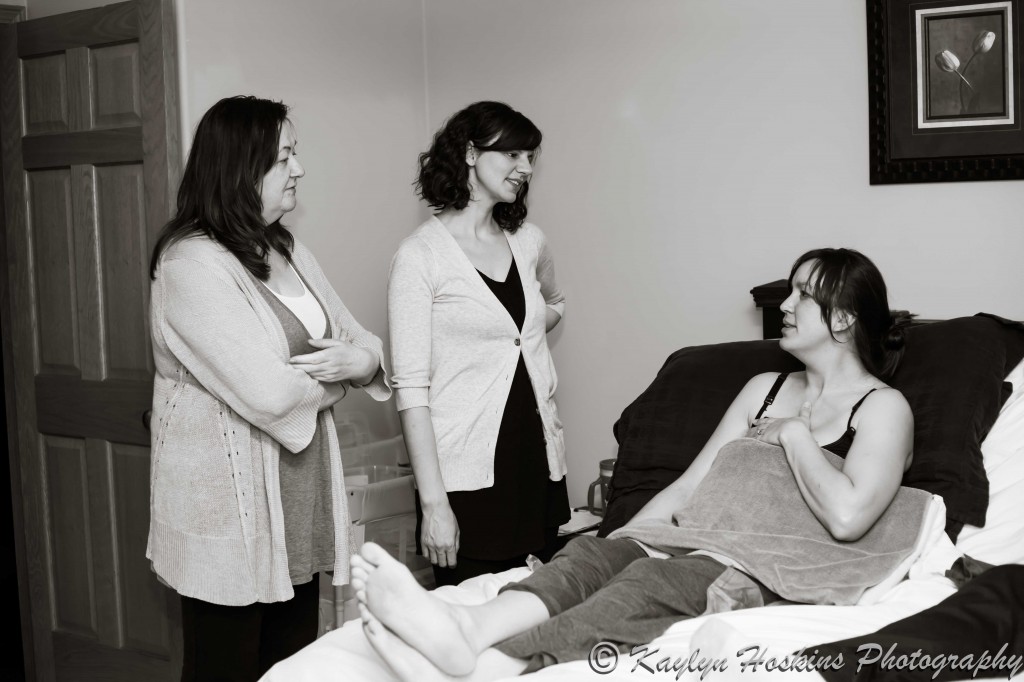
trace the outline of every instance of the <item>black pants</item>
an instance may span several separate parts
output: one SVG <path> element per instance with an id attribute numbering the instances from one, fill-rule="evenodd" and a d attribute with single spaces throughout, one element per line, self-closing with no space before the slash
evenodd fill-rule
<path id="1" fill-rule="evenodd" d="M 905 681 L 955 680 L 998 677 L 1006 679 L 1011 672 L 1008 657 L 1024 655 L 1024 565 L 1004 565 L 992 568 L 968 582 L 955 593 L 935 606 L 890 624 L 871 634 L 813 647 L 819 657 L 843 655 L 844 665 L 839 670 L 826 667 L 819 671 L 828 682 Z M 939 656 L 971 657 L 976 662 L 987 654 L 992 661 L 1002 649 L 1004 658 L 978 670 L 958 668 L 952 665 L 929 667 L 922 663 L 914 668 L 884 663 L 885 659 L 897 662 L 901 656 L 910 656 L 919 650 L 933 661 Z M 857 669 L 861 657 L 878 662 Z"/>
<path id="2" fill-rule="evenodd" d="M 294 586 L 295 597 L 287 602 L 259 603 L 239 607 L 218 605 L 188 597 L 182 597 L 182 620 L 184 643 L 182 682 L 255 682 L 277 662 L 284 659 L 315 640 L 318 628 L 319 576 L 315 575 L 308 583 Z"/>
<path id="3" fill-rule="evenodd" d="M 457 555 L 457 564 L 455 568 L 432 566 L 435 586 L 457 585 L 470 578 L 485 574 L 501 572 L 526 565 L 526 561 L 530 553 L 526 553 L 503 559 L 482 559 L 467 557 L 460 551 Z M 532 552 L 532 554 L 546 564 L 566 544 L 566 538 L 558 535 L 558 525 L 543 528 L 543 546 Z M 415 500 L 416 525 L 415 532 L 416 555 L 426 556 L 422 549 L 420 532 L 422 528 L 423 514 L 420 498 L 417 493 Z M 565 490 L 565 479 L 557 483 Z"/>
<path id="4" fill-rule="evenodd" d="M 457 585 L 463 581 L 476 576 L 492 573 L 497 573 L 519 567 L 525 566 L 529 553 L 507 559 L 499 560 L 486 560 L 469 558 L 459 554 L 457 558 L 457 565 L 453 568 L 432 566 L 436 586 L 451 585 Z M 533 554 L 546 564 L 556 552 L 564 546 L 564 541 L 558 534 L 558 527 L 545 529 L 545 546 Z"/>

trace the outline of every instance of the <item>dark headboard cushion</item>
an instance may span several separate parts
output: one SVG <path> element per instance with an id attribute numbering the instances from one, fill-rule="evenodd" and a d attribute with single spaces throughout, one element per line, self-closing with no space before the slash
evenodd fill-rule
<path id="1" fill-rule="evenodd" d="M 756 374 L 768 371 L 797 371 L 803 366 L 779 347 L 777 341 L 746 341 L 683 348 L 670 355 L 650 386 L 625 409 L 613 429 L 619 446 L 609 503 L 599 534 L 603 536 L 625 523 L 653 496 L 686 470 L 712 433 L 732 400 L 749 379 Z"/>
<path id="2" fill-rule="evenodd" d="M 890 383 L 904 393 L 915 415 L 915 457 L 903 483 L 942 495 L 947 505 L 947 532 L 954 538 L 964 523 L 983 526 L 988 502 L 988 483 L 979 446 L 997 416 L 1010 387 L 1002 380 L 1024 355 L 1024 325 L 985 314 L 912 327 L 907 332 L 907 347 L 899 371 Z M 731 401 L 749 378 L 764 371 L 796 371 L 802 366 L 778 347 L 777 341 L 748 341 L 683 348 L 670 356 L 651 385 L 624 410 L 614 429 L 619 448 L 608 508 L 599 534 L 604 536 L 630 519 L 651 497 L 686 470 L 715 427 Z"/>
<path id="3" fill-rule="evenodd" d="M 988 483 L 980 444 L 989 431 L 1012 388 L 1004 379 L 1024 356 L 1024 325 L 990 315 L 981 314 L 915 326 L 907 330 L 907 342 L 903 360 L 889 384 L 901 391 L 909 402 L 915 417 L 914 459 L 903 484 L 924 489 L 943 496 L 947 509 L 947 531 L 954 539 L 964 523 L 984 527 L 988 502 Z"/>

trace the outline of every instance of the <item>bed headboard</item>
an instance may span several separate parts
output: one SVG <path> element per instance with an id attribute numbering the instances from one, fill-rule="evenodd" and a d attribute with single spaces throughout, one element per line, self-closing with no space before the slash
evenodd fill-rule
<path id="1" fill-rule="evenodd" d="M 788 295 L 788 282 L 785 278 L 757 286 L 750 290 L 756 306 L 762 309 L 762 339 L 768 339 L 781 338 L 782 314 L 780 310 L 780 305 Z"/>
<path id="2" fill-rule="evenodd" d="M 789 294 L 787 279 L 781 279 L 757 286 L 750 290 L 756 306 L 762 309 L 762 339 L 776 339 L 781 337 L 782 322 L 783 316 L 780 308 L 781 304 Z M 937 321 L 938 320 L 914 318 L 910 324 L 915 325 L 924 324 Z"/>

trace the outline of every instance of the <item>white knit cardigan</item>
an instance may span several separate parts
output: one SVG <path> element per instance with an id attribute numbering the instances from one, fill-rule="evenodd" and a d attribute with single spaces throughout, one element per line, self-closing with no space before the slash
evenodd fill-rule
<path id="1" fill-rule="evenodd" d="M 278 458 L 301 450 L 310 442 L 318 422 L 326 435 L 329 448 L 335 544 L 334 584 L 347 583 L 350 552 L 349 519 L 338 442 L 330 409 L 317 413 L 324 391 L 319 382 L 289 365 L 288 343 L 282 326 L 240 261 L 216 241 L 200 236 L 178 241 L 163 252 L 151 290 L 151 330 L 156 373 L 151 423 L 152 439 L 150 527 L 146 554 L 159 578 L 180 594 L 217 604 L 234 605 L 287 600 L 292 597 L 278 474 Z M 296 241 L 291 261 L 327 313 L 330 338 L 347 340 L 382 357 L 382 342 L 356 322 L 327 280 L 310 251 Z M 382 366 L 365 391 L 376 400 L 386 400 L 391 392 Z"/>
<path id="2" fill-rule="evenodd" d="M 521 334 L 505 308 L 490 290 L 448 230 L 437 218 L 430 218 L 402 242 L 392 261 L 388 289 L 388 316 L 397 410 L 428 405 L 435 436 L 440 471 L 446 491 L 475 490 L 493 485 L 495 447 L 500 424 L 520 354 L 524 358 L 543 425 L 550 480 L 560 480 L 566 473 L 563 430 L 554 400 L 557 378 L 547 342 L 545 320 L 548 307 L 562 316 L 565 298 L 556 283 L 553 264 L 542 230 L 529 223 L 507 236 L 525 293 L 525 319 Z"/>

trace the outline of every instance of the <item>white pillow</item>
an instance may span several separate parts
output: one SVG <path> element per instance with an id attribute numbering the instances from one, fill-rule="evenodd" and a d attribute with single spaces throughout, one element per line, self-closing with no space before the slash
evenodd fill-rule
<path id="1" fill-rule="evenodd" d="M 993 564 L 1024 564 L 1024 360 L 1005 379 L 1014 384 L 1014 391 L 1003 406 L 997 419 L 981 446 L 984 464 L 990 487 L 989 504 L 984 527 L 965 525 L 958 538 L 956 546 L 959 551 L 981 561 Z"/>
<path id="2" fill-rule="evenodd" d="M 954 550 L 945 532 L 946 509 L 942 496 L 933 495 L 927 509 L 912 552 L 882 581 L 866 590 L 857 602 L 858 607 L 875 604 L 887 594 L 913 570 L 917 567 L 920 573 L 920 565 L 929 565 L 933 562 L 929 559 L 946 547 L 950 553 Z M 943 568 L 947 567 L 956 559 L 943 552 Z M 911 575 L 916 578 L 916 574 Z"/>

